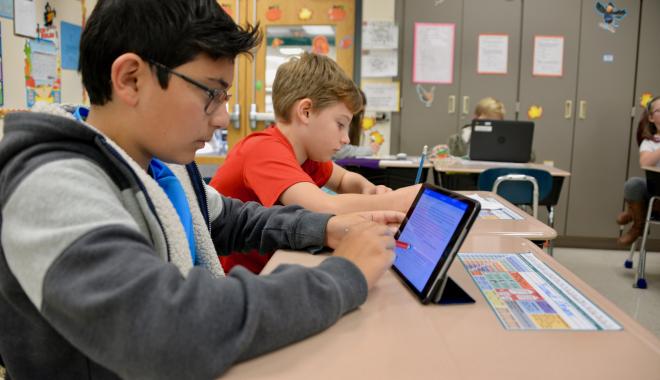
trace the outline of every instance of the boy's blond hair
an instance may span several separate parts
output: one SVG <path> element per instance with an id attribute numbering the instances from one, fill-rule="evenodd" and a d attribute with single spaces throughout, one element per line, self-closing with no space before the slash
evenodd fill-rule
<path id="1" fill-rule="evenodd" d="M 503 103 L 496 99 L 492 97 L 488 97 L 481 99 L 475 108 L 475 116 L 487 116 L 490 118 L 496 116 L 503 119 L 506 112 Z"/>
<path id="2" fill-rule="evenodd" d="M 335 61 L 328 57 L 310 53 L 304 53 L 298 58 L 294 58 L 279 67 L 272 88 L 273 107 L 276 118 L 284 122 L 291 122 L 291 110 L 296 101 L 306 98 L 312 99 L 312 111 L 319 111 L 338 102 L 342 102 L 354 115 L 363 109 L 363 101 L 358 88 L 355 84 L 344 72 Z"/>

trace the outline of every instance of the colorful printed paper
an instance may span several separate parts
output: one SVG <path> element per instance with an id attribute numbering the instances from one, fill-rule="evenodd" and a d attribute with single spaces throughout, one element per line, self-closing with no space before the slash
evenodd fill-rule
<path id="1" fill-rule="evenodd" d="M 58 41 L 57 30 L 54 28 L 40 28 L 39 33 L 39 39 L 26 41 L 24 50 L 25 54 L 25 69 L 27 106 L 32 107 L 36 102 L 59 103 L 61 100 L 61 69 L 58 54 Z"/>
<path id="2" fill-rule="evenodd" d="M 504 327 L 510 330 L 622 330 L 621 326 L 540 260 L 530 253 L 523 254 L 507 253 L 496 254 L 478 253 L 459 253 L 459 258 Z"/>

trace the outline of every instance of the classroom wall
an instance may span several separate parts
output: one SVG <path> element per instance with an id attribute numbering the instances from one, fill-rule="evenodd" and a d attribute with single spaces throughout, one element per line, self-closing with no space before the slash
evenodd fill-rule
<path id="1" fill-rule="evenodd" d="M 395 22 L 395 0 L 363 0 L 363 21 L 369 22 L 372 21 L 382 21 Z M 398 136 L 391 133 L 391 121 L 394 114 L 392 113 L 387 113 L 388 117 L 386 120 L 378 121 L 376 129 L 386 136 L 386 142 L 381 148 L 379 152 L 380 155 L 385 155 L 397 153 L 390 148 L 393 147 L 399 147 Z M 362 145 L 367 145 L 366 141 L 362 141 Z M 359 81 L 360 77 L 355 79 Z"/>
<path id="2" fill-rule="evenodd" d="M 364 20 L 369 21 L 394 21 L 395 0 L 363 0 L 363 16 Z"/>
<path id="3" fill-rule="evenodd" d="M 25 88 L 24 69 L 24 63 L 25 55 L 23 51 L 27 38 L 17 36 L 13 34 L 14 23 L 12 19 L 0 18 L 2 50 L 2 74 L 4 81 L 4 108 L 26 108 L 27 104 Z M 54 23 L 60 33 L 61 29 L 60 25 L 62 21 L 78 25 L 82 25 L 82 7 L 81 0 L 47 0 L 57 12 Z M 63 103 L 83 103 L 83 90 L 80 77 L 76 70 L 61 70 L 61 98 Z M 43 12 L 46 0 L 35 0 L 37 9 L 37 21 L 41 26 L 44 22 Z M 86 0 L 87 12 L 88 16 L 96 3 L 96 0 Z M 2 135 L 2 122 L 0 118 L 0 139 Z"/>

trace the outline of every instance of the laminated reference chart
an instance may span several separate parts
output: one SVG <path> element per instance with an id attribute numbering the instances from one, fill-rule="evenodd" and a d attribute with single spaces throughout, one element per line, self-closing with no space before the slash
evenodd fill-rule
<path id="1" fill-rule="evenodd" d="M 491 197 L 482 197 L 477 194 L 467 194 L 467 196 L 477 201 L 481 204 L 481 210 L 478 218 L 490 220 L 521 220 L 524 218 L 504 205 L 496 199 Z"/>
<path id="2" fill-rule="evenodd" d="M 509 253 L 494 254 L 478 253 L 460 253 L 459 258 L 490 305 L 505 328 L 512 330 L 622 330 L 621 326 L 549 267 L 530 253 L 521 254 Z"/>

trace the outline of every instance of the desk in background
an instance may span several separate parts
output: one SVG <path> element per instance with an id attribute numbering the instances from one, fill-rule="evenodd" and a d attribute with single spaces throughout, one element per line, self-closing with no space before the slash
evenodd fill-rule
<path id="1" fill-rule="evenodd" d="M 548 208 L 550 226 L 554 227 L 554 208 L 558 203 L 564 179 L 570 176 L 570 172 L 555 167 L 532 163 L 511 163 L 501 162 L 473 161 L 461 159 L 453 160 L 436 160 L 434 163 L 434 173 L 437 173 L 434 178 L 440 178 L 438 184 L 448 189 L 455 190 L 477 190 L 477 183 L 479 174 L 487 169 L 501 167 L 530 168 L 545 170 L 551 174 L 553 179 L 553 184 L 551 192 L 546 198 L 539 200 L 539 205 L 544 205 Z"/>
<path id="2" fill-rule="evenodd" d="M 498 195 L 492 192 L 484 191 L 459 191 L 459 193 L 468 196 L 472 194 L 476 194 L 483 198 L 494 198 L 503 205 L 521 216 L 523 220 L 505 220 L 485 219 L 482 217 L 478 217 L 470 231 L 470 234 L 481 234 L 519 237 L 535 241 L 542 241 L 555 239 L 558 236 L 555 230 L 527 213 Z"/>
<path id="3" fill-rule="evenodd" d="M 453 264 L 449 271 L 450 276 L 476 300 L 476 304 L 444 306 L 432 305 L 424 306 L 410 293 L 391 271 L 387 272 L 371 292 L 368 301 L 359 309 L 345 316 L 329 329 L 303 341 L 258 358 L 239 364 L 226 373 L 224 379 L 445 379 L 655 379 L 660 373 L 660 341 L 650 332 L 529 241 L 520 237 L 470 236 L 460 250 L 464 252 L 532 252 L 623 326 L 623 331 L 506 331 L 458 259 Z M 263 270 L 268 273 L 281 263 L 297 263 L 310 266 L 318 264 L 324 257 L 300 253 L 278 251 Z"/>
<path id="4" fill-rule="evenodd" d="M 383 185 L 391 188 L 396 189 L 414 184 L 419 164 L 419 157 L 409 157 L 405 160 L 388 159 L 365 157 L 367 158 L 348 158 L 335 160 L 336 164 L 341 166 L 350 171 L 360 174 L 376 185 Z M 425 160 L 422 176 L 422 182 L 425 182 L 429 171 L 434 166 L 429 162 Z M 434 176 L 435 181 L 435 171 Z"/>

